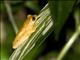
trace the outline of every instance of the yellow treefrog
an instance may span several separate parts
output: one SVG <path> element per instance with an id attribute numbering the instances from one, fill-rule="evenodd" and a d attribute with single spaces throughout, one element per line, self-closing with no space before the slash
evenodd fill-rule
<path id="1" fill-rule="evenodd" d="M 13 42 L 13 49 L 15 49 L 19 47 L 23 42 L 29 38 L 32 33 L 36 31 L 35 21 L 36 17 L 36 15 L 28 15 L 27 19 L 24 23 L 23 26 L 16 36 Z"/>

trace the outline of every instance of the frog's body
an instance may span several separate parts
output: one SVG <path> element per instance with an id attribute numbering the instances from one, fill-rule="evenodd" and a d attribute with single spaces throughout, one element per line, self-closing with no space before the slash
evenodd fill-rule
<path id="1" fill-rule="evenodd" d="M 28 17 L 22 28 L 18 33 L 16 36 L 15 40 L 13 42 L 13 49 L 15 49 L 21 45 L 24 41 L 28 39 L 33 32 L 35 32 L 36 28 L 35 23 L 34 25 L 36 16 L 35 15 L 31 16 L 33 15 L 28 15 Z"/>

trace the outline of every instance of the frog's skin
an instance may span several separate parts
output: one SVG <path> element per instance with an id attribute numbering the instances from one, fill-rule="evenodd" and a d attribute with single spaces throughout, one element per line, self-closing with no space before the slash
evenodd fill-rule
<path id="1" fill-rule="evenodd" d="M 27 19 L 24 23 L 23 26 L 16 36 L 13 42 L 13 49 L 15 49 L 19 47 L 23 42 L 24 44 L 24 41 L 28 39 L 33 32 L 35 32 L 36 28 L 35 24 L 33 23 L 35 23 L 36 15 L 28 15 Z"/>

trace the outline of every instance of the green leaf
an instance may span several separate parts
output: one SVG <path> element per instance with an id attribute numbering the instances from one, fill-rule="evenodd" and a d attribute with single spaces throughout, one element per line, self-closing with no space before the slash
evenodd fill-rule
<path id="1" fill-rule="evenodd" d="M 53 30 L 53 24 L 54 26 L 53 21 L 51 17 L 50 12 L 50 11 L 48 7 L 48 3 L 41 11 L 36 20 L 36 23 L 35 23 L 37 27 L 36 31 L 30 36 L 28 40 L 25 41 L 25 43 L 23 43 L 20 47 L 16 49 L 10 57 L 9 60 L 23 60 L 25 56 L 28 57 L 28 56 L 33 55 L 30 57 L 29 57 L 29 59 L 33 59 L 33 57 L 32 56 L 38 53 L 39 52 L 36 52 L 37 50 L 38 51 L 39 46 L 40 47 L 47 37 Z M 31 55 L 30 52 L 31 52 L 33 53 Z M 35 51 L 35 52 L 35 53 L 33 52 L 31 51 Z M 27 57 L 26 60 L 27 59 L 28 59 Z M 42 48 L 41 47 L 41 49 L 42 49 Z"/>
<path id="2" fill-rule="evenodd" d="M 67 19 L 71 11 L 75 1 L 74 0 L 72 1 L 63 1 L 59 0 L 57 1 L 49 1 L 50 10 L 51 10 L 52 17 L 54 20 L 54 30 L 55 38 L 58 39 L 58 36 L 61 30 Z"/>

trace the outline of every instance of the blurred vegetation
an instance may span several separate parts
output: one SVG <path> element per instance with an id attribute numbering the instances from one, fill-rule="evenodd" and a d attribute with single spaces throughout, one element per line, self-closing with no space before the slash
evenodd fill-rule
<path id="1" fill-rule="evenodd" d="M 44 36 L 38 40 L 36 45 L 31 50 L 24 58 L 23 56 L 23 60 L 55 60 L 59 58 L 60 55 L 61 57 L 60 53 L 62 53 L 62 49 L 63 51 L 64 49 L 70 40 L 77 31 L 77 35 L 73 41 L 73 42 L 70 47 L 68 45 L 68 51 L 67 51 L 62 55 L 65 55 L 61 58 L 63 58 L 63 60 L 80 60 L 80 4 L 79 6 L 80 2 L 79 0 L 64 1 L 60 0 L 58 1 L 54 1 L 48 0 L 50 1 L 42 0 L 31 0 L 33 1 L 26 0 L 22 1 L 24 0 L 19 0 L 15 1 L 9 0 L 9 1 L 7 0 L 5 1 L 1 0 L 0 3 L 0 7 L 1 5 L 0 10 L 0 56 L 1 60 L 9 60 L 10 56 L 12 56 L 12 53 L 17 50 L 12 49 L 12 43 L 16 35 L 17 30 L 19 31 L 26 19 L 28 14 L 36 15 L 34 14 L 38 15 L 40 14 L 49 8 L 50 10 L 49 9 L 50 15 L 48 16 L 51 16 L 54 23 L 52 24 L 54 25 L 51 30 L 50 29 L 46 36 Z M 46 17 L 47 11 L 46 13 L 41 15 L 41 19 L 44 19 L 44 21 L 50 20 Z M 10 6 L 11 12 L 9 11 L 8 13 L 7 9 L 7 6 L 4 6 L 7 4 L 5 4 L 7 1 L 8 6 Z M 47 8 L 43 9 L 48 2 L 49 6 Z M 11 14 L 9 17 L 9 13 Z M 42 26 L 45 24 L 40 25 Z M 11 21 L 12 19 L 13 21 L 13 22 Z M 48 23 L 47 27 L 49 25 Z M 39 35 L 40 38 L 41 35 Z M 42 39 L 44 38 L 45 40 Z M 16 25 L 16 29 L 15 27 Z M 40 34 L 42 33 L 38 33 Z M 28 49 L 30 49 L 29 47 Z"/>

